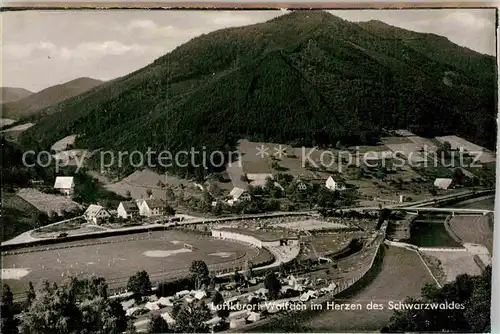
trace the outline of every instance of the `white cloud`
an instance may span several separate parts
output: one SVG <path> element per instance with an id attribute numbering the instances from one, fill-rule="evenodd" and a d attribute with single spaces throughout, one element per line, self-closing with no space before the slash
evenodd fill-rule
<path id="1" fill-rule="evenodd" d="M 224 27 L 229 27 L 242 26 L 250 24 L 255 23 L 255 17 L 242 15 L 237 13 L 225 12 L 215 16 L 212 21 L 213 24 Z"/>
<path id="2" fill-rule="evenodd" d="M 456 12 L 446 16 L 443 20 L 445 24 L 455 24 L 467 27 L 463 28 L 482 29 L 489 28 L 493 28 L 493 22 L 484 18 L 474 15 L 469 12 Z"/>
<path id="3" fill-rule="evenodd" d="M 127 45 L 117 41 L 104 41 L 102 42 L 89 42 L 81 43 L 73 47 L 59 47 L 50 42 L 44 42 L 24 44 L 10 44 L 4 46 L 4 57 L 18 59 L 24 59 L 36 56 L 44 56 L 58 58 L 63 60 L 101 58 L 107 56 L 119 56 L 127 54 L 137 56 L 141 56 L 148 53 L 156 54 L 162 51 L 160 47 L 146 45 L 134 44 Z"/>
<path id="4" fill-rule="evenodd" d="M 151 20 L 132 20 L 126 27 L 125 25 L 125 30 L 130 31 L 130 30 L 141 29 L 153 29 L 157 28 L 158 25 L 153 21 Z"/>

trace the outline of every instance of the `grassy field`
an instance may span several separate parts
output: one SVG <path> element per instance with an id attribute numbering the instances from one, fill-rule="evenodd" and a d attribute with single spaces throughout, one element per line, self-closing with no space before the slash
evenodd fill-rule
<path id="1" fill-rule="evenodd" d="M 462 274 L 477 275 L 481 275 L 481 270 L 476 264 L 473 258 L 473 255 L 468 252 L 448 252 L 423 252 L 423 257 L 431 270 L 441 283 L 448 283 L 454 281 L 458 275 Z M 436 262 L 439 262 L 440 270 L 436 270 Z M 443 274 L 436 276 L 441 271 Z"/>
<path id="2" fill-rule="evenodd" d="M 449 225 L 453 232 L 455 232 L 462 241 L 468 243 L 474 243 L 484 245 L 492 254 L 493 244 L 493 230 L 488 216 L 455 216 L 450 220 Z"/>
<path id="3" fill-rule="evenodd" d="M 0 218 L 1 224 L 1 241 L 6 241 L 20 234 L 36 227 L 37 221 L 36 217 L 40 212 L 39 210 L 29 203 L 14 194 L 10 193 L 2 192 L 2 214 Z"/>
<path id="4" fill-rule="evenodd" d="M 57 195 L 44 193 L 35 189 L 29 188 L 23 188 L 18 191 L 18 196 L 28 202 L 39 210 L 44 212 L 48 214 L 55 213 L 61 213 L 62 211 L 66 211 L 70 212 L 81 209 L 83 207 L 81 205 L 62 195 Z"/>
<path id="5" fill-rule="evenodd" d="M 203 260 L 213 269 L 231 268 L 236 265 L 243 266 L 246 260 L 258 261 L 271 259 L 271 255 L 266 251 L 236 243 L 184 232 L 168 230 L 148 233 L 112 237 L 99 239 L 100 242 L 115 242 L 102 244 L 51 250 L 3 256 L 3 268 L 23 268 L 29 271 L 28 275 L 15 280 L 5 280 L 11 287 L 14 293 L 22 292 L 30 280 L 34 282 L 45 279 L 58 282 L 68 275 L 78 275 L 84 273 L 104 276 L 112 289 L 124 285 L 130 276 L 139 270 L 146 270 L 153 281 L 186 274 L 192 260 Z M 193 245 L 195 249 L 189 252 L 183 247 L 184 243 Z M 83 244 L 82 241 L 67 244 Z M 66 244 L 58 244 L 58 247 Z"/>
<path id="6" fill-rule="evenodd" d="M 393 311 L 388 309 L 388 301 L 398 302 L 409 296 L 419 296 L 421 287 L 426 283 L 434 282 L 416 253 L 402 248 L 388 247 L 385 253 L 381 270 L 372 282 L 358 293 L 349 299 L 334 301 L 338 303 L 359 303 L 363 306 L 363 310 L 357 310 L 349 311 L 345 310 L 325 311 L 310 319 L 305 325 L 315 332 L 352 332 L 377 331 L 387 323 Z M 365 306 L 371 302 L 384 305 L 384 310 L 367 310 Z"/>

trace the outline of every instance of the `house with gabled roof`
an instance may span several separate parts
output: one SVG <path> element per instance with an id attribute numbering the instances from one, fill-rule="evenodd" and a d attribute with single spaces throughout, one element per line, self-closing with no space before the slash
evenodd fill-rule
<path id="1" fill-rule="evenodd" d="M 103 207 L 101 205 L 91 204 L 84 213 L 84 218 L 88 221 L 86 222 L 92 223 L 97 225 L 107 220 L 111 217 L 111 214 Z"/>
<path id="2" fill-rule="evenodd" d="M 333 176 L 329 176 L 325 184 L 326 188 L 333 191 L 340 190 L 344 190 L 346 189 L 345 185 L 338 181 L 336 181 L 331 177 Z"/>
<path id="3" fill-rule="evenodd" d="M 232 197 L 226 202 L 231 206 L 240 201 L 250 201 L 251 197 L 247 190 L 238 187 L 234 187 L 228 196 Z"/>
<path id="4" fill-rule="evenodd" d="M 131 219 L 136 217 L 139 216 L 139 208 L 136 202 L 132 201 L 121 201 L 117 209 L 117 216 L 126 219 Z"/>
<path id="5" fill-rule="evenodd" d="M 57 176 L 54 185 L 54 189 L 58 190 L 59 191 L 63 194 L 67 196 L 71 196 L 74 192 L 74 186 L 75 186 L 74 182 L 74 178 L 71 176 Z"/>
<path id="6" fill-rule="evenodd" d="M 452 187 L 453 185 L 453 180 L 450 178 L 436 178 L 434 182 L 434 186 L 439 189 L 446 190 Z"/>
<path id="7" fill-rule="evenodd" d="M 142 199 L 138 199 L 136 202 L 139 209 L 139 215 L 147 217 L 164 215 L 165 213 L 166 202 L 161 199 L 150 197 L 152 198 Z"/>

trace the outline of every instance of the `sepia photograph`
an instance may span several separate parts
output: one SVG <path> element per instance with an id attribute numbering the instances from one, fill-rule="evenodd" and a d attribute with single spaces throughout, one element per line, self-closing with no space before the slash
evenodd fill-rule
<path id="1" fill-rule="evenodd" d="M 1 8 L 0 132 L 1 144 L 1 334 L 217 333 L 295 333 L 494 332 L 491 321 L 493 239 L 496 183 L 498 90 L 497 8 L 324 8 L 307 9 L 128 9 Z"/>

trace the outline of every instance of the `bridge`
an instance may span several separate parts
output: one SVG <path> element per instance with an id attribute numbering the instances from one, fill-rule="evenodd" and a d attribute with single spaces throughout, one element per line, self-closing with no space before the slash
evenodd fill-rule
<path id="1" fill-rule="evenodd" d="M 486 215 L 490 213 L 495 213 L 491 210 L 480 209 L 462 208 L 444 208 L 426 207 L 422 207 L 416 206 L 418 207 L 410 207 L 398 208 L 398 210 L 418 213 L 425 212 L 447 213 L 452 214 L 453 217 L 456 214 L 460 214 L 481 215 Z"/>

